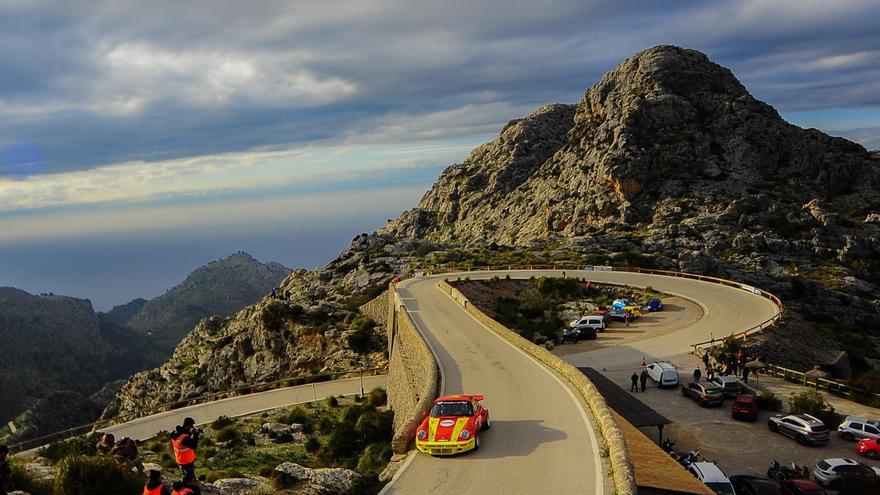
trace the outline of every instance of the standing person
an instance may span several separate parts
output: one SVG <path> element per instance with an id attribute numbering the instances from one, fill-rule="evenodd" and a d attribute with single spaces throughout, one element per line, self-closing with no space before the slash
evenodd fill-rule
<path id="1" fill-rule="evenodd" d="M 172 495 L 201 495 L 201 492 L 197 485 L 198 484 L 186 485 L 181 481 L 175 481 L 172 486 Z"/>
<path id="2" fill-rule="evenodd" d="M 143 495 L 172 495 L 169 489 L 162 480 L 161 472 L 156 469 L 150 469 L 148 480 L 144 486 Z"/>
<path id="3" fill-rule="evenodd" d="M 183 425 L 177 426 L 174 432 L 171 433 L 171 441 L 176 461 L 180 468 L 183 475 L 183 481 L 185 484 L 196 481 L 195 471 L 196 451 L 198 446 L 199 438 L 199 431 L 195 426 L 195 422 L 193 418 L 189 417 L 184 420 Z"/>
<path id="4" fill-rule="evenodd" d="M 701 375 L 701 371 L 699 367 L 696 367 L 693 372 L 694 383 L 695 382 L 699 382 Z"/>
<path id="5" fill-rule="evenodd" d="M 638 392 L 638 383 L 639 377 L 635 370 L 631 376 L 631 392 Z"/>
<path id="6" fill-rule="evenodd" d="M 640 375 L 640 380 L 641 392 L 645 393 L 646 389 L 646 385 L 648 377 L 646 370 L 642 370 L 641 374 Z"/>
<path id="7" fill-rule="evenodd" d="M 711 380 L 713 379 L 715 374 L 715 369 L 712 367 L 710 366 L 706 368 L 707 372 L 707 380 Z"/>
<path id="8" fill-rule="evenodd" d="M 12 483 L 12 471 L 7 459 L 9 452 L 9 448 L 5 445 L 0 445 L 0 494 L 4 495 L 14 490 Z"/>
<path id="9" fill-rule="evenodd" d="M 706 351 L 705 352 L 703 355 L 702 360 L 705 368 L 708 368 L 709 366 L 709 353 L 710 352 Z"/>
<path id="10" fill-rule="evenodd" d="M 738 376 L 738 374 L 739 368 L 735 357 L 734 359 L 731 363 L 731 372 L 734 376 Z"/>
<path id="11" fill-rule="evenodd" d="M 748 367 L 744 366 L 742 370 L 742 374 L 743 380 L 745 384 L 748 384 L 748 379 L 749 373 L 750 371 Z"/>

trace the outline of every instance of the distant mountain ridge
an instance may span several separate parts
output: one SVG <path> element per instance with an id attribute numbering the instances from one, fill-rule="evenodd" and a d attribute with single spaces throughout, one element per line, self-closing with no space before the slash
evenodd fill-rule
<path id="1" fill-rule="evenodd" d="M 186 334 L 203 318 L 214 315 L 226 317 L 257 301 L 278 286 L 292 270 L 276 262 L 261 263 L 245 252 L 238 252 L 224 259 L 213 261 L 189 274 L 185 280 L 162 295 L 142 304 L 136 300 L 114 308 L 107 315 L 111 318 L 120 318 L 131 312 L 131 317 L 121 324 L 150 337 L 158 349 L 168 355 Z"/>

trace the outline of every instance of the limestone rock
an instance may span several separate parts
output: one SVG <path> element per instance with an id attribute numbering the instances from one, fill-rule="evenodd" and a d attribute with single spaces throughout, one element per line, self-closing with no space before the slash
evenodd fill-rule
<path id="1" fill-rule="evenodd" d="M 222 495 L 262 495 L 273 492 L 272 487 L 265 482 L 253 479 L 243 478 L 231 478 L 227 479 L 221 479 L 214 482 L 213 486 L 217 488 Z"/>
<path id="2" fill-rule="evenodd" d="M 352 470 L 341 468 L 332 468 L 310 469 L 295 463 L 285 463 L 276 467 L 276 475 L 282 479 L 286 486 L 291 486 L 299 493 L 311 495 L 328 495 L 345 494 L 354 488 L 361 480 L 362 476 Z"/>

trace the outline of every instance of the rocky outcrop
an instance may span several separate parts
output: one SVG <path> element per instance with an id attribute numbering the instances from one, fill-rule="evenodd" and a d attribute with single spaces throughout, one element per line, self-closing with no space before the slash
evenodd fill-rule
<path id="1" fill-rule="evenodd" d="M 214 261 L 192 272 L 185 280 L 162 295 L 145 303 L 126 321 L 122 321 L 124 315 L 138 305 L 137 300 L 112 310 L 107 316 L 121 325 L 129 327 L 143 334 L 148 335 L 154 346 L 169 354 L 186 334 L 202 319 L 214 315 L 225 317 L 230 316 L 246 306 L 256 302 L 277 286 L 292 271 L 277 262 L 262 263 L 244 252 L 238 252 L 224 259 Z"/>
<path id="2" fill-rule="evenodd" d="M 341 468 L 329 468 L 311 469 L 295 463 L 285 463 L 276 467 L 274 474 L 278 483 L 286 489 L 291 489 L 296 493 L 304 495 L 341 495 L 353 492 L 362 478 L 360 474 L 352 470 Z"/>

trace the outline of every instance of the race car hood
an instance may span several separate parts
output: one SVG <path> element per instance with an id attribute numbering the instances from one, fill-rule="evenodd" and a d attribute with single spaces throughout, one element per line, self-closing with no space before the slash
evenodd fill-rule
<path id="1" fill-rule="evenodd" d="M 464 416 L 450 416 L 446 417 L 430 417 L 428 421 L 428 441 L 432 442 L 453 441 L 458 441 L 462 431 L 466 429 L 471 429 L 472 418 Z"/>

